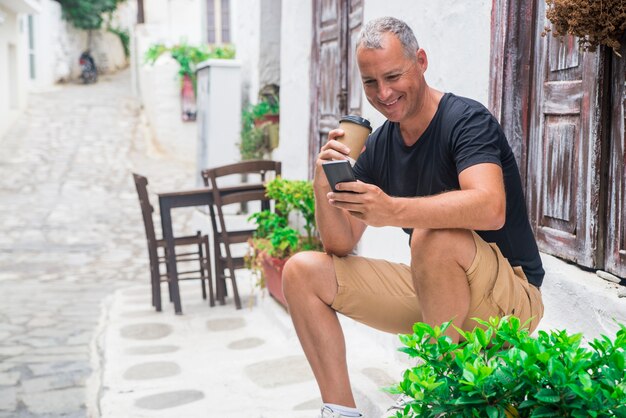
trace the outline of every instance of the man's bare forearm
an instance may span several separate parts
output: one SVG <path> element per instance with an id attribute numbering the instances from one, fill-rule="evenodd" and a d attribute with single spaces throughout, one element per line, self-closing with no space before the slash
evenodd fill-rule
<path id="1" fill-rule="evenodd" d="M 349 215 L 346 211 L 334 207 L 329 204 L 327 196 L 330 188 L 324 184 L 320 185 L 319 183 L 314 187 L 315 193 L 315 202 L 316 224 L 326 252 L 337 255 L 342 256 L 349 254 L 356 245 L 362 234 L 364 227 L 360 221 Z"/>

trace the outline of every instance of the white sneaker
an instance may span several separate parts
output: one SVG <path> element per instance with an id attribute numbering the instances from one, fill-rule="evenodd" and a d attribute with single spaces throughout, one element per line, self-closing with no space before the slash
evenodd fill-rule
<path id="1" fill-rule="evenodd" d="M 404 408 L 409 404 L 416 400 L 404 394 L 400 394 L 393 405 L 388 408 L 386 412 L 391 413 L 399 411 L 404 411 Z"/>
<path id="2" fill-rule="evenodd" d="M 320 418 L 353 418 L 340 414 L 342 413 L 332 411 L 330 408 L 326 407 L 322 407 L 321 411 Z"/>

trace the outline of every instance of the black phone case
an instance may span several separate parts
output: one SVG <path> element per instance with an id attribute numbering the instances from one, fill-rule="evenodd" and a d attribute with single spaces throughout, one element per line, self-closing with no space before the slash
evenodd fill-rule
<path id="1" fill-rule="evenodd" d="M 324 163 L 322 165 L 323 168 L 330 185 L 333 191 L 336 192 L 335 186 L 337 183 L 344 182 L 356 181 L 353 170 L 350 164 L 347 160 L 337 160 Z"/>

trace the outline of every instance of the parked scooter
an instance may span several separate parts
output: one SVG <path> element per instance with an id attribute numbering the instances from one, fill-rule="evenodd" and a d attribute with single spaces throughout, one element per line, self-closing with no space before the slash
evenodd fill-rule
<path id="1" fill-rule="evenodd" d="M 94 59 L 91 55 L 89 50 L 83 52 L 80 56 L 79 62 L 81 69 L 81 73 L 80 77 L 84 84 L 95 83 L 97 80 L 97 70 Z"/>

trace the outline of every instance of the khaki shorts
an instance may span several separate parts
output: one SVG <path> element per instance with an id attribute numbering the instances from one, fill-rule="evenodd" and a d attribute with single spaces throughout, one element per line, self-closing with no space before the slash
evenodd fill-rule
<path id="1" fill-rule="evenodd" d="M 337 311 L 355 320 L 383 331 L 394 333 L 412 333 L 413 324 L 422 320 L 421 308 L 413 287 L 410 267 L 403 264 L 355 256 L 339 257 L 333 256 L 338 285 L 338 292 L 331 306 Z M 469 314 L 462 328 L 468 330 L 472 329 L 478 324 L 470 318 L 476 317 L 486 320 L 492 316 L 516 315 L 523 323 L 532 317 L 529 328 L 531 332 L 536 328 L 544 312 L 541 294 L 538 288 L 529 284 L 521 267 L 512 267 L 496 245 L 488 243 L 473 232 L 477 252 L 471 266 L 466 272 L 471 294 Z"/>

